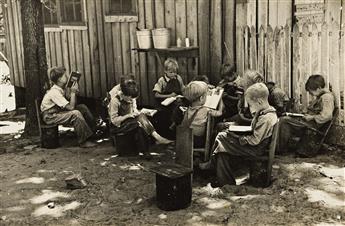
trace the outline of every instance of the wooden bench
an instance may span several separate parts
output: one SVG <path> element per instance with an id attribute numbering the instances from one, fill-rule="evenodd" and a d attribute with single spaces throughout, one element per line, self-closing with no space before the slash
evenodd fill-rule
<path id="1" fill-rule="evenodd" d="M 49 125 L 45 123 L 42 119 L 42 115 L 40 109 L 41 100 L 36 98 L 35 103 L 36 113 L 39 130 L 40 140 L 42 149 L 43 148 L 56 148 L 60 146 L 59 142 L 58 125 L 54 124 Z"/>

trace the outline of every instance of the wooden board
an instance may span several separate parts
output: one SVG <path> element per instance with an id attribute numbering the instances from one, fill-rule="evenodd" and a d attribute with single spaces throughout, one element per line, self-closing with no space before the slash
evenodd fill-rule
<path id="1" fill-rule="evenodd" d="M 175 0 L 176 26 L 176 38 L 180 38 L 182 41 L 184 47 L 185 45 L 185 39 L 187 36 L 187 27 L 186 0 Z M 187 60 L 179 57 L 178 61 L 179 69 L 179 73 L 181 76 L 185 84 L 187 81 Z"/>
<path id="2" fill-rule="evenodd" d="M 209 60 L 210 52 L 209 31 L 210 31 L 209 22 L 208 22 L 210 14 L 209 15 L 210 1 L 208 0 L 198 0 L 198 36 L 200 49 L 199 68 L 199 74 L 205 74 L 209 76 L 210 70 L 210 64 Z"/>
<path id="3" fill-rule="evenodd" d="M 90 49 L 88 35 L 88 31 L 80 31 L 82 32 L 83 48 L 83 54 L 84 72 L 85 78 L 86 92 L 86 96 L 88 97 L 92 97 L 93 95 L 93 85 L 92 81 L 93 81 L 92 77 L 91 64 Z"/>
<path id="4" fill-rule="evenodd" d="M 222 21 L 221 23 L 222 17 L 222 1 L 220 0 L 212 0 L 211 3 L 211 23 L 210 21 L 211 26 L 210 30 L 211 34 L 210 37 L 210 49 L 211 47 L 210 57 L 211 69 L 210 67 L 211 73 L 211 79 L 210 79 L 213 84 L 217 84 L 220 80 L 220 76 L 219 74 L 222 62 L 222 47 L 224 46 L 222 42 Z"/>
<path id="5" fill-rule="evenodd" d="M 123 72 L 125 75 L 129 75 L 131 72 L 131 63 L 130 36 L 129 24 L 125 22 L 124 23 L 120 23 L 121 44 L 122 50 L 122 56 Z"/>
<path id="6" fill-rule="evenodd" d="M 234 57 L 235 49 L 235 36 L 236 32 L 235 21 L 235 1 L 226 1 L 225 0 L 223 9 L 224 27 L 224 41 L 226 44 L 229 51 L 228 53 L 225 48 L 225 47 L 221 49 L 223 49 L 224 63 L 227 63 L 231 65 L 235 65 L 235 55 Z"/>
<path id="7" fill-rule="evenodd" d="M 13 65 L 13 55 L 12 51 L 13 46 L 11 44 L 11 33 L 10 31 L 11 27 L 9 23 L 8 7 L 5 7 L 3 3 L 1 6 L 4 17 L 4 26 L 7 32 L 5 32 L 6 42 L 6 56 L 8 60 L 8 63 L 10 70 L 13 70 L 14 66 Z M 16 76 L 13 76 L 13 72 L 11 77 L 10 75 L 11 84 L 13 85 L 16 84 Z"/>
<path id="8" fill-rule="evenodd" d="M 61 32 L 54 32 L 55 38 L 55 46 L 57 46 L 56 51 L 56 64 L 59 66 L 63 65 L 63 59 L 61 45 L 62 47 L 61 40 Z"/>
<path id="9" fill-rule="evenodd" d="M 266 28 L 268 24 L 268 0 L 260 0 L 258 1 L 257 2 L 258 6 L 257 11 L 257 15 L 258 27 L 264 26 L 264 28 Z"/>
<path id="10" fill-rule="evenodd" d="M 198 27 L 197 12 L 198 8 L 197 4 L 197 0 L 188 0 L 190 1 L 186 1 L 187 19 L 187 37 L 189 38 L 190 42 L 190 46 L 198 46 Z M 198 59 L 192 58 L 194 59 L 187 59 L 187 69 L 188 75 L 186 83 L 192 80 L 198 73 Z"/>
<path id="11" fill-rule="evenodd" d="M 74 31 L 75 49 L 75 56 L 76 60 L 75 62 L 76 66 L 76 70 L 80 72 L 82 75 L 79 81 L 79 85 L 80 95 L 82 96 L 86 96 L 86 79 L 84 69 L 83 58 L 82 39 L 82 31 Z"/>
<path id="12" fill-rule="evenodd" d="M 57 61 L 56 57 L 57 45 L 55 43 L 55 36 L 54 32 L 50 32 L 48 33 L 49 37 L 50 49 L 51 65 L 55 67 L 57 66 Z M 73 42 L 74 42 L 73 38 L 72 41 Z"/>
<path id="13" fill-rule="evenodd" d="M 155 12 L 155 27 L 158 28 L 164 28 L 165 26 L 165 16 L 164 5 L 165 1 L 163 0 L 156 0 L 155 2 L 154 0 Z M 164 72 L 163 65 L 159 62 L 157 62 L 156 67 L 157 74 L 158 76 L 163 74 Z M 172 32 L 171 29 L 170 32 Z"/>

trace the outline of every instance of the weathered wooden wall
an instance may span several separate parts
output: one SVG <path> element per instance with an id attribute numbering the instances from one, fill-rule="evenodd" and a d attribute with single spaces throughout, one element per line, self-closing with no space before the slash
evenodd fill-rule
<path id="1" fill-rule="evenodd" d="M 80 95 L 88 97 L 99 98 L 104 97 L 114 84 L 118 83 L 120 75 L 131 73 L 135 75 L 140 86 L 141 92 L 141 103 L 146 104 L 153 104 L 152 88 L 156 81 L 162 74 L 162 67 L 153 55 L 145 53 L 138 53 L 130 49 L 137 47 L 137 42 L 135 33 L 136 27 L 143 28 L 150 28 L 167 27 L 171 29 L 171 35 L 172 45 L 176 45 L 176 39 L 189 37 L 192 46 L 200 46 L 200 56 L 198 60 L 186 59 L 179 59 L 180 73 L 187 84 L 195 74 L 207 74 L 212 82 L 217 82 L 219 78 L 219 67 L 224 62 L 234 64 L 234 32 L 235 2 L 222 0 L 137 0 L 138 16 L 138 21 L 130 22 L 109 22 L 105 19 L 108 12 L 109 0 L 84 0 L 85 26 L 61 26 L 57 28 L 45 28 L 45 35 L 48 66 L 64 65 L 68 71 L 77 70 L 83 73 L 80 83 Z M 25 87 L 23 67 L 23 60 L 21 34 L 20 4 L 18 0 L 7 0 L 6 17 L 8 22 L 7 31 L 9 43 L 7 47 L 10 52 L 9 60 L 12 71 L 12 81 L 16 86 Z M 230 57 L 225 51 L 224 42 L 226 42 L 230 52 Z"/>

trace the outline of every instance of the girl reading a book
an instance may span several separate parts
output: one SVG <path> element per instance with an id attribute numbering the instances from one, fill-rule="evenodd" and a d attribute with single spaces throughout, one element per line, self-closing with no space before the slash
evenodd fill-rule
<path id="1" fill-rule="evenodd" d="M 201 148 L 205 146 L 205 141 L 206 129 L 208 114 L 214 117 L 218 117 L 222 115 L 224 108 L 223 102 L 220 99 L 219 105 L 217 110 L 213 110 L 205 106 L 204 106 L 209 89 L 207 83 L 200 81 L 191 81 L 183 90 L 183 95 L 190 103 L 190 105 L 185 112 L 183 119 L 182 124 L 186 125 L 187 123 L 193 129 L 194 143 L 194 148 Z"/>
<path id="2" fill-rule="evenodd" d="M 159 135 L 151 123 L 148 119 L 145 114 L 139 112 L 136 103 L 136 99 L 139 93 L 137 85 L 135 81 L 130 79 L 128 80 L 122 79 L 120 86 L 121 86 L 121 91 L 119 91 L 114 98 L 111 98 L 108 111 L 111 123 L 110 132 L 115 135 L 118 134 L 122 134 L 135 131 L 136 136 L 135 139 L 137 143 L 137 147 L 141 148 L 141 152 L 143 152 L 145 157 L 149 158 L 150 154 L 148 153 L 149 141 L 149 136 L 151 136 L 157 141 L 155 143 L 166 144 L 173 142 Z"/>

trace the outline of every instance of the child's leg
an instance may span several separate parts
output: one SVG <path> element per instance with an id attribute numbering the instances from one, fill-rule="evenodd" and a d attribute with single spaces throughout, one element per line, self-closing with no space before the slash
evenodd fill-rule
<path id="1" fill-rule="evenodd" d="M 82 104 L 80 104 L 75 107 L 75 110 L 79 110 L 83 116 L 85 120 L 93 132 L 96 132 L 96 121 L 94 117 L 86 105 Z"/>
<path id="2" fill-rule="evenodd" d="M 216 154 L 216 173 L 217 177 L 218 185 L 221 186 L 228 184 L 232 185 L 236 185 L 236 183 L 234 175 L 234 170 L 231 164 L 231 155 L 230 155 L 226 153 L 220 153 Z"/>
<path id="3" fill-rule="evenodd" d="M 173 142 L 160 136 L 155 130 L 155 129 L 152 124 L 144 114 L 140 114 L 137 119 L 140 124 L 141 127 L 146 134 L 148 137 L 148 135 L 152 135 L 156 140 L 158 143 L 165 144 L 167 144 Z"/>

